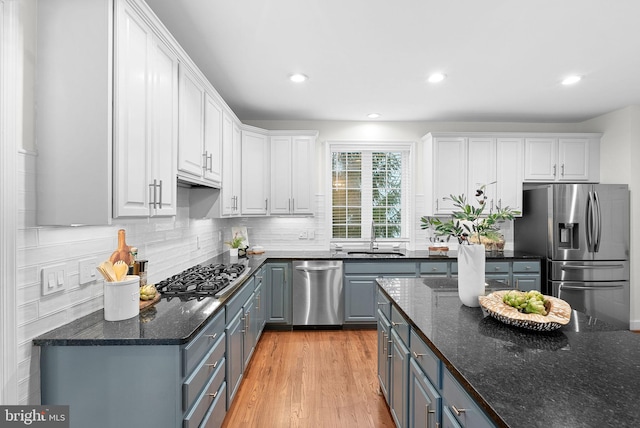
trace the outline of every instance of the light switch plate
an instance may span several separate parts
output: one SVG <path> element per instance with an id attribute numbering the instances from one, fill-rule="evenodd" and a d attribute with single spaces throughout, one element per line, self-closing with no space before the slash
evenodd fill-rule
<path id="1" fill-rule="evenodd" d="M 95 258 L 87 258 L 79 261 L 79 284 L 81 285 L 89 283 L 94 281 L 98 278 L 97 275 L 97 263 Z"/>
<path id="2" fill-rule="evenodd" d="M 42 296 L 47 295 L 61 291 L 66 288 L 66 264 L 57 264 L 55 265 L 51 265 L 43 268 L 41 272 L 42 276 Z"/>

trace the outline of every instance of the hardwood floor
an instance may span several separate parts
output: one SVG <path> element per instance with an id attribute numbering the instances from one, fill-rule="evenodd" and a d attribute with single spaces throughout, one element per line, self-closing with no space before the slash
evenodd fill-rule
<path id="1" fill-rule="evenodd" d="M 395 427 L 383 397 L 379 392 L 377 373 L 377 335 L 375 330 L 297 330 L 293 331 L 265 331 L 259 342 L 245 377 L 223 424 L 225 428 L 246 427 L 274 428 L 299 427 Z"/>

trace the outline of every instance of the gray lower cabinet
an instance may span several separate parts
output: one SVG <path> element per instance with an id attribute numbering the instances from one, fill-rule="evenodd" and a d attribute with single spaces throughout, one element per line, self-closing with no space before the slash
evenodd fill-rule
<path id="1" fill-rule="evenodd" d="M 377 302 L 378 306 L 378 377 L 380 389 L 388 403 L 393 420 L 398 428 L 412 427 L 490 428 L 495 426 L 466 391 L 462 387 L 427 344 L 423 340 L 386 296 L 378 290 Z"/>
<path id="2" fill-rule="evenodd" d="M 411 410 L 409 414 L 409 427 L 436 427 L 441 425 L 441 397 L 437 389 L 426 376 L 418 364 L 415 359 L 411 359 L 410 364 L 409 387 L 409 407 Z"/>
<path id="3" fill-rule="evenodd" d="M 541 266 L 539 261 L 514 261 L 512 270 L 513 284 L 514 288 L 524 291 L 533 290 L 541 291 L 541 274 L 540 270 Z"/>
<path id="4" fill-rule="evenodd" d="M 345 323 L 371 323 L 376 321 L 376 295 L 377 285 L 375 276 L 365 276 L 345 275 L 344 280 L 345 318 Z"/>
<path id="5" fill-rule="evenodd" d="M 227 368 L 226 373 L 227 385 L 227 410 L 231 405 L 233 400 L 242 380 L 243 374 L 252 355 L 255 344 L 255 339 L 251 331 L 250 325 L 250 321 L 253 310 L 255 298 L 255 276 L 248 280 L 225 306 L 227 323 L 225 329 L 227 341 Z"/>
<path id="6" fill-rule="evenodd" d="M 355 323 L 375 325 L 377 318 L 377 308 L 376 301 L 377 285 L 376 278 L 383 277 L 417 277 L 416 262 L 398 261 L 386 261 L 382 263 L 378 261 L 366 262 L 345 262 L 343 283 L 344 287 L 345 324 Z"/>
<path id="7" fill-rule="evenodd" d="M 282 262 L 284 263 L 267 263 L 264 268 L 265 272 L 264 276 L 266 287 L 266 294 L 267 312 L 266 310 L 267 323 L 272 324 L 292 325 L 291 276 L 291 267 L 290 263 Z"/>

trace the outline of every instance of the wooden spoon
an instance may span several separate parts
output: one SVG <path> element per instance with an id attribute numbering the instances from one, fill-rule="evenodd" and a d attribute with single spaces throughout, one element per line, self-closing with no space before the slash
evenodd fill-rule
<path id="1" fill-rule="evenodd" d="M 116 280 L 118 281 L 122 281 L 122 280 L 126 275 L 129 267 L 128 266 L 124 261 L 120 260 L 113 265 L 113 269 L 115 273 Z"/>
<path id="2" fill-rule="evenodd" d="M 115 271 L 111 262 L 107 260 L 102 263 L 98 266 L 98 270 L 99 270 L 108 282 L 114 282 L 117 280 Z"/>

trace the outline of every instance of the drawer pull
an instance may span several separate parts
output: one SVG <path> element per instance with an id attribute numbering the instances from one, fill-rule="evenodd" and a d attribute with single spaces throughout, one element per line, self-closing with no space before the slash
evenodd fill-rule
<path id="1" fill-rule="evenodd" d="M 210 393 L 207 395 L 215 399 L 218 393 L 218 391 L 217 391 L 213 393 Z"/>
<path id="2" fill-rule="evenodd" d="M 218 335 L 218 333 L 215 333 L 211 335 L 207 335 L 205 336 L 211 339 L 216 339 Z"/>
<path id="3" fill-rule="evenodd" d="M 427 354 L 419 354 L 414 351 L 413 350 L 413 355 L 415 359 L 420 358 L 426 355 Z"/>
<path id="4" fill-rule="evenodd" d="M 466 409 L 462 408 L 463 409 L 459 409 L 454 405 L 452 405 L 451 408 L 456 415 L 457 416 L 461 416 L 461 414 L 466 412 Z"/>
<path id="5" fill-rule="evenodd" d="M 379 306 L 383 306 L 387 304 L 386 302 L 378 302 L 377 305 Z"/>
<path id="6" fill-rule="evenodd" d="M 391 323 L 393 327 L 402 326 L 406 324 L 402 323 L 397 323 L 392 321 Z"/>
<path id="7" fill-rule="evenodd" d="M 216 362 L 212 364 L 210 363 L 204 365 L 211 368 L 213 368 L 215 369 L 217 367 L 218 361 L 217 360 Z"/>

